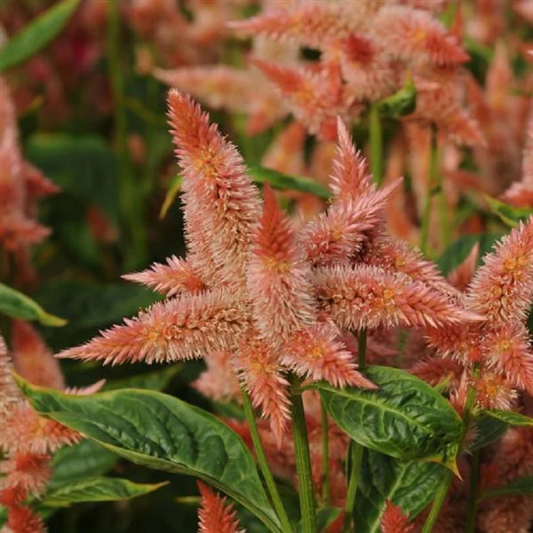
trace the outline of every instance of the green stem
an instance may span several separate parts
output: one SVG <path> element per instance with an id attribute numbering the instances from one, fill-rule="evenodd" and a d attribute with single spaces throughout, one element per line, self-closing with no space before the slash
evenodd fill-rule
<path id="1" fill-rule="evenodd" d="M 350 452 L 351 466 L 349 474 L 349 482 L 347 495 L 345 505 L 345 511 L 343 527 L 343 533 L 349 533 L 352 520 L 360 474 L 363 455 L 364 451 L 364 447 L 354 441 L 350 442 Z"/>
<path id="2" fill-rule="evenodd" d="M 428 179 L 426 195 L 421 225 L 420 244 L 420 248 L 423 253 L 427 255 L 428 249 L 429 228 L 430 228 L 433 195 L 438 194 L 442 188 L 440 181 L 438 169 L 439 155 L 437 133 L 436 129 L 433 125 L 431 128 L 431 141 Z M 441 203 L 439 203 L 439 210 L 441 210 Z"/>
<path id="3" fill-rule="evenodd" d="M 453 478 L 453 474 L 448 468 L 444 474 L 439 491 L 434 501 L 429 515 L 423 528 L 422 533 L 431 533 L 436 522 L 440 511 L 448 493 Z"/>
<path id="4" fill-rule="evenodd" d="M 376 102 L 370 104 L 369 125 L 370 158 L 371 171 L 375 182 L 378 186 L 381 185 L 383 177 L 382 174 L 383 147 L 382 142 L 382 131 L 379 110 Z"/>
<path id="5" fill-rule="evenodd" d="M 292 391 L 291 400 L 291 409 L 293 428 L 294 444 L 296 463 L 298 478 L 298 488 L 302 519 L 302 533 L 317 533 L 317 528 L 316 515 L 309 446 L 303 403 L 298 380 L 295 376 L 291 376 Z"/>
<path id="6" fill-rule="evenodd" d="M 250 430 L 252 440 L 256 457 L 273 503 L 275 509 L 282 526 L 283 533 L 292 533 L 292 528 L 288 516 L 284 507 L 276 484 L 268 463 L 258 430 L 254 412 L 248 393 L 243 389 L 241 389 L 245 414 Z"/>
<path id="7" fill-rule="evenodd" d="M 453 478 L 453 472 L 447 468 L 444 475 L 441 486 L 434 501 L 429 515 L 423 528 L 422 533 L 431 533 L 436 522 L 440 511 L 445 500 Z M 467 434 L 473 414 L 473 409 L 475 405 L 476 397 L 476 390 L 471 384 L 468 389 L 467 397 L 463 413 L 463 419 L 462 430 L 459 443 L 459 451 L 463 449 Z M 478 368 L 475 366 L 473 370 L 474 379 L 478 373 Z"/>
<path id="8" fill-rule="evenodd" d="M 480 468 L 480 449 L 476 449 L 473 453 L 471 461 L 470 476 L 470 483 L 468 505 L 468 512 L 466 526 L 466 533 L 474 533 L 475 531 L 476 518 L 478 493 Z"/>
<path id="9" fill-rule="evenodd" d="M 352 440 L 350 447 L 351 466 L 348 479 L 349 480 L 347 496 L 345 504 L 345 511 L 343 529 L 343 533 L 348 533 L 350 529 L 360 475 L 362 459 L 364 451 L 364 447 Z M 367 331 L 363 328 L 358 335 L 358 356 L 359 370 L 364 371 L 366 367 Z"/>
<path id="10" fill-rule="evenodd" d="M 127 138 L 128 132 L 126 113 L 123 68 L 120 61 L 120 20 L 118 8 L 118 0 L 108 0 L 108 33 L 107 38 L 109 73 L 113 97 L 115 137 L 120 170 L 120 209 L 122 221 L 126 232 L 126 268 L 131 269 L 143 264 L 146 258 L 143 219 L 140 198 L 137 192 L 139 188 L 135 185 L 129 154 Z"/>
<path id="11" fill-rule="evenodd" d="M 329 465 L 329 428 L 328 415 L 323 402 L 321 400 L 321 419 L 322 441 L 322 476 L 323 480 L 322 491 L 322 496 L 324 505 L 329 506 L 331 502 L 330 470 Z"/>

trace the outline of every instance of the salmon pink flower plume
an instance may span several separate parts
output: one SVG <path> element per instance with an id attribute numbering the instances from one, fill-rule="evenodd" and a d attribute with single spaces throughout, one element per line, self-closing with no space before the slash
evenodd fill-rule
<path id="1" fill-rule="evenodd" d="M 387 232 L 384 212 L 388 197 L 398 182 L 378 191 L 374 185 L 365 160 L 353 146 L 346 127 L 335 117 L 339 143 L 332 175 L 333 198 L 326 214 L 298 228 L 281 210 L 270 187 L 264 186 L 264 202 L 246 171 L 242 158 L 192 99 L 172 89 L 169 94 L 169 115 L 177 156 L 183 171 L 183 200 L 188 253 L 185 260 L 174 257 L 143 272 L 126 276 L 166 294 L 168 298 L 105 332 L 84 345 L 66 350 L 58 356 L 84 360 L 99 360 L 107 364 L 143 361 L 148 363 L 184 361 L 193 358 L 206 358 L 207 367 L 194 386 L 216 400 L 237 396 L 238 382 L 230 377 L 232 370 L 251 398 L 252 403 L 267 418 L 278 445 L 289 424 L 289 395 L 287 373 L 291 371 L 303 379 L 326 380 L 335 386 L 352 385 L 369 388 L 374 386 L 358 372 L 355 354 L 344 344 L 345 330 L 384 329 L 400 325 L 422 328 L 464 324 L 480 320 L 479 315 L 463 308 L 456 297 L 458 292 L 441 277 L 433 264 L 391 240 Z M 384 249 L 383 264 L 370 266 L 371 257 L 376 262 L 376 249 Z"/>
<path id="2" fill-rule="evenodd" d="M 387 500 L 385 510 L 380 521 L 381 529 L 382 533 L 413 533 L 414 529 L 414 525 L 409 523 L 408 518 L 399 507 L 395 506 L 391 501 Z"/>
<path id="3" fill-rule="evenodd" d="M 239 523 L 232 505 L 226 502 L 226 498 L 218 496 L 204 483 L 199 481 L 198 486 L 201 496 L 201 507 L 199 511 L 199 533 L 245 533 L 243 529 L 239 528 Z"/>

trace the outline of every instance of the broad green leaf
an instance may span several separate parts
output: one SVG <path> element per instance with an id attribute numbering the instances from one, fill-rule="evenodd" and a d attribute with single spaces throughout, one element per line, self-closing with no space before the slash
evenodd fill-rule
<path id="1" fill-rule="evenodd" d="M 380 529 L 380 519 L 388 499 L 398 506 L 413 519 L 432 501 L 442 480 L 443 468 L 439 465 L 431 463 L 413 462 L 405 462 L 368 449 L 363 458 L 354 513 L 354 517 L 358 533 L 378 533 Z"/>
<path id="2" fill-rule="evenodd" d="M 68 485 L 75 484 L 87 479 L 105 474 L 113 465 L 118 459 L 117 455 L 92 440 L 83 440 L 78 444 L 60 449 L 53 457 L 52 462 L 52 478 L 48 486 L 51 490 Z"/>
<path id="3" fill-rule="evenodd" d="M 533 476 L 523 476 L 515 479 L 509 483 L 507 485 L 490 489 L 482 493 L 479 498 L 481 501 L 489 498 L 506 496 L 527 495 L 533 495 Z"/>
<path id="4" fill-rule="evenodd" d="M 412 79 L 410 77 L 403 87 L 398 91 L 392 95 L 382 100 L 378 104 L 378 109 L 381 117 L 398 118 L 409 114 L 415 111 L 417 99 L 417 91 Z"/>
<path id="5" fill-rule="evenodd" d="M 531 418 L 516 412 L 503 410 L 482 410 L 479 414 L 487 416 L 503 422 L 508 425 L 513 426 L 533 426 L 533 418 Z"/>
<path id="6" fill-rule="evenodd" d="M 167 366 L 155 371 L 106 382 L 103 388 L 104 391 L 108 391 L 122 389 L 130 388 L 152 390 L 160 391 L 165 389 L 172 380 L 183 367 L 179 363 L 171 366 Z"/>
<path id="7" fill-rule="evenodd" d="M 321 184 L 311 178 L 296 176 L 291 176 L 263 167 L 255 166 L 248 169 L 249 174 L 256 183 L 269 183 L 273 188 L 281 190 L 291 190 L 313 194 L 321 198 L 326 199 L 330 198 L 331 194 L 328 189 Z"/>
<path id="8" fill-rule="evenodd" d="M 378 386 L 377 390 L 353 388 L 337 389 L 326 384 L 317 385 L 327 410 L 339 427 L 358 443 L 366 447 L 403 460 L 419 460 L 441 463 L 455 471 L 455 461 L 458 451 L 462 425 L 460 417 L 447 401 L 430 386 L 418 378 L 404 371 L 393 368 L 376 366 L 368 368 L 367 377 Z"/>
<path id="9" fill-rule="evenodd" d="M 513 206 L 491 197 L 485 196 L 487 202 L 491 211 L 497 215 L 504 223 L 510 227 L 516 227 L 519 223 L 519 222 L 527 220 L 533 213 L 533 209 L 529 209 L 516 207 Z"/>
<path id="10" fill-rule="evenodd" d="M 483 414 L 475 419 L 475 428 L 476 428 L 474 441 L 468 447 L 469 451 L 474 451 L 485 447 L 499 439 L 505 433 L 508 428 L 508 424 L 495 418 Z"/>
<path id="11" fill-rule="evenodd" d="M 0 283 L 0 312 L 1 312 L 13 318 L 29 321 L 37 320 L 44 325 L 56 327 L 64 326 L 67 322 L 63 319 L 48 313 L 37 303 L 22 293 L 5 285 Z"/>
<path id="12" fill-rule="evenodd" d="M 144 466 L 176 473 L 192 475 L 206 481 L 246 507 L 264 522 L 271 531 L 280 532 L 279 522 L 269 503 L 260 479 L 252 456 L 239 436 L 227 426 L 211 414 L 175 398 L 158 392 L 131 389 L 106 392 L 89 396 L 69 395 L 56 391 L 33 386 L 17 377 L 21 389 L 35 409 L 41 414 L 79 431 L 119 455 Z"/>
<path id="13" fill-rule="evenodd" d="M 130 499 L 144 495 L 155 491 L 168 483 L 150 484 L 138 484 L 125 479 L 100 477 L 92 477 L 94 478 L 67 485 L 47 493 L 44 498 L 42 505 L 49 507 L 59 507 L 68 506 L 73 503 L 89 502 L 120 501 Z"/>
<path id="14" fill-rule="evenodd" d="M 113 223 L 117 224 L 117 218 L 119 199 L 116 158 L 105 138 L 95 135 L 84 135 L 80 136 L 57 134 L 37 134 L 28 139 L 26 150 L 26 155 L 29 160 L 45 172 L 55 183 L 61 187 L 62 193 L 71 195 L 85 205 L 94 205 L 102 209 Z"/>
<path id="15" fill-rule="evenodd" d="M 11 39 L 7 43 L 0 51 L 0 73 L 14 67 L 28 59 L 35 54 L 55 38 L 66 24 L 79 4 L 79 0 L 64 0 L 59 2 L 33 21 L 20 32 Z"/>

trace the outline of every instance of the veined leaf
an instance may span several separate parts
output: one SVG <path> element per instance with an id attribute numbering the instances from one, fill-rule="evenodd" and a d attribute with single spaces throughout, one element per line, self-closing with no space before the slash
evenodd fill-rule
<path id="1" fill-rule="evenodd" d="M 506 496 L 529 495 L 533 495 L 533 476 L 523 476 L 515 479 L 509 483 L 507 485 L 490 489 L 482 493 L 479 498 L 481 501 L 489 498 Z"/>
<path id="2" fill-rule="evenodd" d="M 455 459 L 458 453 L 461 430 L 461 419 L 448 402 L 430 386 L 418 378 L 404 371 L 393 368 L 376 366 L 368 368 L 367 377 L 378 386 L 379 390 L 371 390 L 354 388 L 336 389 L 326 384 L 317 385 L 327 410 L 338 426 L 354 440 L 363 446 L 403 460 L 418 460 L 436 462 L 455 470 Z"/>
<path id="3" fill-rule="evenodd" d="M 482 410 L 479 414 L 490 417 L 503 422 L 508 425 L 513 426 L 533 426 L 533 418 L 531 418 L 516 412 L 503 410 Z"/>
<path id="4" fill-rule="evenodd" d="M 313 179 L 307 177 L 291 176 L 263 167 L 256 166 L 247 169 L 254 182 L 259 183 L 269 183 L 274 189 L 285 190 L 291 190 L 313 194 L 321 198 L 326 199 L 330 198 L 331 194 L 327 188 Z"/>
<path id="5" fill-rule="evenodd" d="M 358 533 L 378 533 L 380 529 L 380 519 L 388 499 L 398 506 L 413 519 L 432 501 L 442 480 L 443 467 L 434 463 L 412 462 L 405 462 L 368 449 L 363 456 L 360 479 L 354 512 L 354 517 Z"/>
<path id="6" fill-rule="evenodd" d="M 138 484 L 125 479 L 100 477 L 92 477 L 94 478 L 67 485 L 47 493 L 42 503 L 43 506 L 54 507 L 61 507 L 68 506 L 73 503 L 113 501 L 130 499 L 147 494 L 156 490 L 168 483 L 150 484 Z"/>
<path id="7" fill-rule="evenodd" d="M 49 488 L 53 490 L 63 486 L 75 484 L 93 477 L 105 474 L 113 465 L 117 461 L 118 456 L 94 441 L 90 440 L 83 440 L 75 445 L 63 448 L 54 454 L 52 461 L 52 478 L 49 484 Z"/>
<path id="8" fill-rule="evenodd" d="M 11 39 L 7 43 L 0 51 L 0 73 L 12 68 L 28 59 L 44 47 L 58 35 L 70 18 L 79 4 L 79 0 L 64 0 L 59 2 L 33 21 L 20 32 Z"/>
<path id="9" fill-rule="evenodd" d="M 44 325 L 56 327 L 64 326 L 67 322 L 63 319 L 48 313 L 39 305 L 34 301 L 20 292 L 5 285 L 0 283 L 0 312 L 1 312 L 13 318 L 29 321 L 37 320 Z"/>
<path id="10" fill-rule="evenodd" d="M 278 520 L 268 501 L 251 454 L 239 436 L 227 426 L 212 415 L 173 397 L 157 392 L 141 390 L 119 390 L 87 396 L 74 396 L 51 390 L 32 386 L 21 378 L 17 378 L 20 388 L 35 409 L 41 414 L 79 431 L 119 455 L 139 464 L 156 469 L 195 476 L 209 483 L 246 507 L 266 524 L 270 530 L 277 533 L 281 532 Z"/>
<path id="11" fill-rule="evenodd" d="M 483 414 L 475 419 L 476 428 L 474 441 L 468 447 L 469 451 L 474 451 L 485 447 L 499 439 L 505 433 L 508 428 L 508 424 L 496 418 Z"/>

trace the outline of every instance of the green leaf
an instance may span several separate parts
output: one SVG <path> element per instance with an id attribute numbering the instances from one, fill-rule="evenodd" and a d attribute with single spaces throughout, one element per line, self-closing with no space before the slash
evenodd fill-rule
<path id="1" fill-rule="evenodd" d="M 493 246 L 500 236 L 495 234 L 483 234 L 479 235 L 467 235 L 460 238 L 448 247 L 444 252 L 437 260 L 437 264 L 445 276 L 456 268 L 465 260 L 475 244 L 479 243 L 478 265 L 481 264 L 483 256 L 492 251 Z"/>
<path id="2" fill-rule="evenodd" d="M 102 209 L 113 223 L 117 223 L 119 196 L 117 178 L 118 173 L 115 155 L 104 138 L 96 135 L 83 135 L 79 136 L 58 134 L 36 134 L 29 138 L 26 149 L 26 155 L 28 159 L 46 173 L 61 189 L 63 194 L 70 194 L 85 205 L 94 205 Z"/>
<path id="3" fill-rule="evenodd" d="M 380 116 L 388 118 L 399 118 L 415 111 L 417 99 L 417 92 L 416 87 L 411 78 L 409 78 L 402 88 L 392 95 L 382 100 L 378 104 L 378 108 Z"/>
<path id="4" fill-rule="evenodd" d="M 79 3 L 79 0 L 64 0 L 59 2 L 33 21 L 20 32 L 11 39 L 0 51 L 0 73 L 12 68 L 28 59 L 40 50 L 55 38 L 60 32 L 74 12 Z"/>
<path id="5" fill-rule="evenodd" d="M 533 418 L 531 418 L 516 412 L 503 410 L 481 410 L 480 414 L 493 418 L 511 426 L 533 426 Z"/>
<path id="6" fill-rule="evenodd" d="M 505 486 L 493 488 L 483 492 L 479 498 L 481 501 L 489 498 L 506 496 L 527 495 L 533 495 L 533 476 L 523 476 L 515 479 L 506 485 Z"/>
<path id="7" fill-rule="evenodd" d="M 326 408 L 339 427 L 354 440 L 363 446 L 403 460 L 419 460 L 441 463 L 455 471 L 455 461 L 458 451 L 461 432 L 461 419 L 448 402 L 430 386 L 418 378 L 404 371 L 393 368 L 376 366 L 368 368 L 367 377 L 378 386 L 377 390 L 353 388 L 337 389 L 326 384 L 317 385 Z"/>
<path id="8" fill-rule="evenodd" d="M 354 517 L 358 533 L 378 533 L 380 529 L 380 519 L 388 499 L 398 506 L 413 519 L 432 501 L 441 483 L 443 470 L 442 466 L 433 463 L 411 462 L 405 462 L 377 452 L 367 450 L 363 457 L 360 480 L 354 512 Z"/>
<path id="9" fill-rule="evenodd" d="M 248 169 L 249 174 L 256 183 L 269 183 L 273 188 L 281 190 L 291 190 L 313 194 L 324 199 L 329 199 L 331 195 L 330 191 L 320 183 L 308 177 L 291 176 L 263 167 L 255 166 Z"/>
<path id="10" fill-rule="evenodd" d="M 20 292 L 5 285 L 0 282 L 0 312 L 1 312 L 13 318 L 29 321 L 37 320 L 47 326 L 57 327 L 64 326 L 67 322 L 63 319 L 48 313 L 39 305 L 34 301 Z"/>
<path id="11" fill-rule="evenodd" d="M 160 391 L 165 389 L 172 380 L 184 366 L 177 364 L 171 366 L 167 366 L 157 370 L 150 372 L 106 382 L 103 388 L 104 391 L 108 391 L 122 389 L 130 388 L 152 390 Z"/>
<path id="12" fill-rule="evenodd" d="M 68 395 L 57 391 L 32 386 L 21 378 L 17 378 L 21 389 L 35 409 L 41 414 L 79 431 L 119 455 L 144 466 L 176 473 L 192 475 L 201 478 L 246 507 L 266 524 L 272 532 L 280 533 L 279 521 L 269 503 L 260 479 L 252 456 L 239 436 L 227 426 L 211 414 L 175 398 L 158 392 L 139 390 L 119 390 L 87 396 Z"/>
<path id="13" fill-rule="evenodd" d="M 522 221 L 526 221 L 533 213 L 533 209 L 521 208 L 513 206 L 491 197 L 485 195 L 485 198 L 492 212 L 496 214 L 504 223 L 510 227 L 515 227 Z"/>
<path id="14" fill-rule="evenodd" d="M 509 426 L 504 422 L 495 418 L 483 414 L 483 415 L 476 418 L 475 422 L 476 426 L 475 439 L 468 447 L 469 451 L 474 451 L 485 447 L 499 439 L 505 433 Z"/>
<path id="15" fill-rule="evenodd" d="M 341 509 L 336 507 L 321 507 L 316 510 L 317 527 L 317 531 L 321 532 L 327 529 L 339 517 L 341 513 Z M 302 521 L 297 525 L 296 532 L 301 533 L 303 530 Z"/>
<path id="16" fill-rule="evenodd" d="M 68 506 L 73 503 L 90 502 L 117 501 L 127 500 L 147 494 L 154 491 L 168 483 L 150 484 L 138 484 L 125 479 L 100 477 L 93 477 L 93 478 L 73 484 L 67 485 L 47 493 L 42 503 L 44 506 L 53 507 L 59 507 Z"/>
<path id="17" fill-rule="evenodd" d="M 95 442 L 90 440 L 83 440 L 78 444 L 60 449 L 53 457 L 51 466 L 53 474 L 49 486 L 50 489 L 54 489 L 68 485 L 75 484 L 87 479 L 105 474 L 113 465 L 118 459 L 117 455 Z"/>

